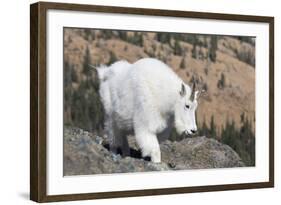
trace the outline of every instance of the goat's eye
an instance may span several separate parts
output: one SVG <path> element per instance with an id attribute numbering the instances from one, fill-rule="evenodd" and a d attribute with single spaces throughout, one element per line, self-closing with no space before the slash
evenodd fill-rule
<path id="1" fill-rule="evenodd" d="M 188 110 L 190 107 L 189 105 L 185 105 L 185 106 Z"/>

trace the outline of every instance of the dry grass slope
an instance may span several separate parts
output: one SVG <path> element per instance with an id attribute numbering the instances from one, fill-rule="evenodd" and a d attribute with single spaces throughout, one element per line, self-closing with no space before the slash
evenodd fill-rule
<path id="1" fill-rule="evenodd" d="M 73 65 L 79 81 L 73 83 L 73 87 L 77 88 L 80 83 L 87 77 L 82 73 L 83 69 L 83 60 L 88 47 L 91 58 L 91 64 L 95 65 L 106 64 L 110 61 L 111 55 L 118 60 L 124 59 L 130 62 L 134 62 L 139 59 L 145 57 L 154 57 L 166 62 L 187 84 L 193 79 L 201 82 L 207 90 L 207 94 L 201 99 L 197 114 L 198 123 L 202 124 L 204 119 L 209 126 L 212 114 L 219 132 L 225 124 L 226 120 L 234 120 L 237 127 L 241 126 L 240 114 L 244 113 L 251 122 L 254 130 L 255 120 L 255 70 L 253 65 L 244 62 L 238 57 L 245 53 L 254 59 L 255 48 L 252 44 L 241 41 L 236 38 L 223 36 L 218 39 L 218 49 L 216 53 L 216 61 L 212 62 L 206 58 L 207 52 L 207 47 L 197 47 L 197 57 L 193 59 L 192 54 L 193 45 L 187 42 L 178 41 L 182 51 L 181 55 L 175 54 L 173 47 L 167 43 L 161 43 L 156 38 L 155 33 L 143 33 L 142 36 L 143 41 L 141 46 L 120 39 L 114 36 L 105 37 L 102 31 L 96 30 L 86 31 L 83 29 L 65 29 L 64 44 L 64 58 L 69 64 Z M 224 74 L 224 89 L 218 89 L 218 83 L 221 79 Z M 134 32 L 127 32 L 127 36 L 133 36 Z M 175 45 L 173 38 L 170 44 Z"/>

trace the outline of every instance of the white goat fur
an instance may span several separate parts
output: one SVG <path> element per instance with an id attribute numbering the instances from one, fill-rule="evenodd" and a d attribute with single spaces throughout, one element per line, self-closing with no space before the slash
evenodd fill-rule
<path id="1" fill-rule="evenodd" d="M 186 132 L 190 134 L 190 130 L 196 130 L 195 115 L 194 113 L 197 106 L 196 98 L 192 103 L 189 99 L 191 92 L 190 87 L 183 82 L 167 65 L 156 59 L 149 58 L 145 58 L 131 64 L 126 61 L 119 61 L 109 66 L 105 66 L 97 68 L 100 82 L 100 91 L 101 100 L 104 106 L 105 112 L 105 129 L 108 136 L 111 141 L 110 146 L 113 148 L 122 147 L 122 151 L 124 155 L 129 155 L 129 148 L 127 138 L 127 134 L 134 134 L 138 145 L 142 152 L 142 157 L 149 156 L 153 162 L 161 162 L 161 157 L 160 148 L 157 137 L 157 134 L 171 128 L 171 122 L 174 122 L 178 133 Z M 182 84 L 184 85 L 186 96 L 183 98 L 180 94 Z M 185 103 L 193 107 L 188 111 L 184 110 Z"/>

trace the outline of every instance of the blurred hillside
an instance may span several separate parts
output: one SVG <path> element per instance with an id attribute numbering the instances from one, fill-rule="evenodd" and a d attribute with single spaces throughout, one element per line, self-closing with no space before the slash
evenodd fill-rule
<path id="1" fill-rule="evenodd" d="M 89 68 L 88 64 L 98 65 L 103 64 L 109 65 L 115 61 L 123 59 L 132 63 L 143 57 L 153 57 L 167 63 L 189 86 L 194 80 L 208 92 L 200 99 L 197 111 L 197 119 L 200 134 L 216 138 L 232 147 L 248 165 L 254 165 L 254 150 L 255 144 L 254 140 L 255 118 L 255 38 L 243 37 L 220 36 L 185 34 L 116 31 L 104 30 L 64 28 L 64 35 L 64 110 L 64 120 L 65 124 L 79 127 L 91 131 L 102 131 L 103 110 L 98 95 L 98 82 L 95 71 Z M 177 136 L 171 136 L 171 140 L 176 140 Z"/>

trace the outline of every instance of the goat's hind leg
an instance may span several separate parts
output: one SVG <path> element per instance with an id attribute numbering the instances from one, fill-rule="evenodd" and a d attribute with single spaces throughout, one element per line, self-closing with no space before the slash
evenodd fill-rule
<path id="1" fill-rule="evenodd" d="M 112 116 L 106 116 L 105 124 L 106 132 L 108 137 L 109 143 L 109 150 L 116 154 L 118 154 L 118 149 L 120 146 L 119 140 L 120 141 L 118 138 L 118 135 L 115 134 L 117 134 L 114 128 L 113 122 L 112 120 Z"/>
<path id="2" fill-rule="evenodd" d="M 130 150 L 126 134 L 118 129 L 116 126 L 114 126 L 113 137 L 110 148 L 114 153 L 118 154 L 122 154 L 123 157 L 128 156 L 130 156 Z"/>

